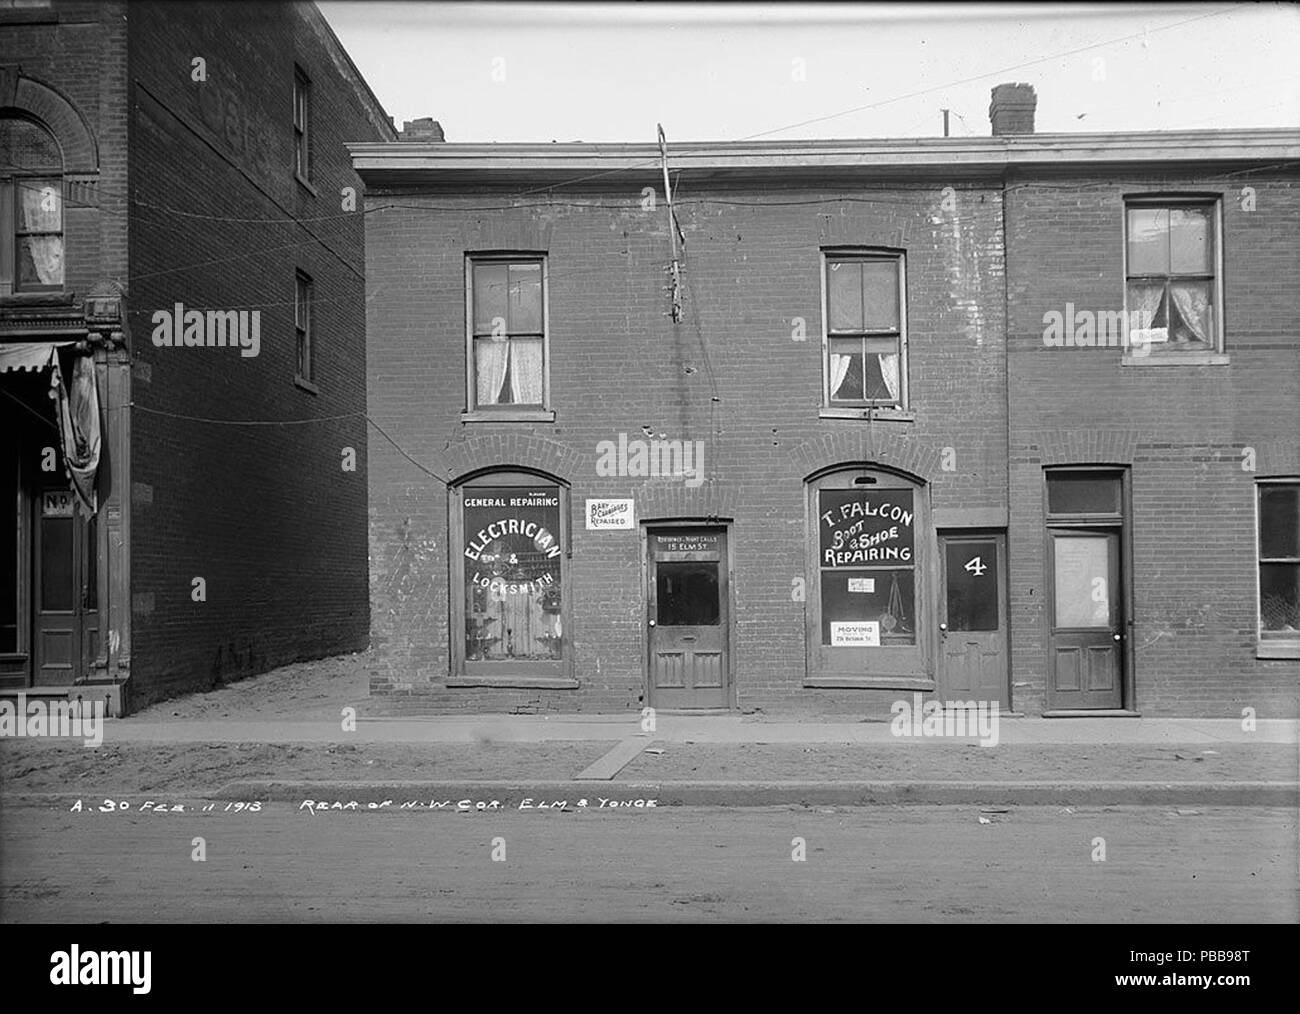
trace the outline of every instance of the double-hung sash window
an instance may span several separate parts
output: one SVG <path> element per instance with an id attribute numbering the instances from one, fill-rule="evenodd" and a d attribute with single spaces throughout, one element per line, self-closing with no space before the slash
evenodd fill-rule
<path id="1" fill-rule="evenodd" d="M 907 387 L 904 260 L 902 253 L 846 253 L 828 252 L 824 255 L 826 319 L 824 367 L 827 406 L 891 406 L 906 409 Z"/>
<path id="2" fill-rule="evenodd" d="M 1221 303 L 1218 264 L 1218 217 L 1216 204 L 1205 201 L 1174 201 L 1132 200 L 1126 203 L 1126 311 L 1130 326 L 1130 341 L 1159 356 L 1178 352 L 1215 353 L 1222 352 Z"/>
<path id="3" fill-rule="evenodd" d="M 309 181 L 311 177 L 310 99 L 310 81 L 302 70 L 295 67 L 293 106 L 293 121 L 295 152 L 295 174 L 304 181 Z"/>
<path id="4" fill-rule="evenodd" d="M 547 399 L 545 279 L 545 260 L 539 256 L 513 257 L 473 257 L 468 260 L 469 322 L 469 409 L 486 411 L 515 408 L 544 409 Z"/>
<path id="5" fill-rule="evenodd" d="M 296 344 L 297 378 L 310 382 L 314 380 L 314 359 L 312 317 L 313 287 L 312 279 L 303 272 L 297 272 L 295 292 L 295 322 Z"/>
<path id="6" fill-rule="evenodd" d="M 64 286 L 64 191 L 62 154 L 53 136 L 38 124 L 20 117 L 0 116 L 0 295 L 22 292 L 59 291 Z"/>

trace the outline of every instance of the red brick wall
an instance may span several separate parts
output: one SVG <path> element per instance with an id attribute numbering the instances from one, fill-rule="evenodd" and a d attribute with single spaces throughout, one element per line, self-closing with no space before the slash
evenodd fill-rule
<path id="1" fill-rule="evenodd" d="M 360 186 L 343 143 L 384 138 L 334 59 L 323 49 L 314 13 L 289 4 L 159 4 L 131 5 L 131 332 L 136 361 L 132 420 L 133 506 L 134 699 L 138 702 L 200 688 L 297 660 L 363 648 L 367 644 L 364 286 Z M 154 348 L 152 313 L 178 302 L 195 309 L 260 310 L 261 354 L 245 358 L 232 348 Z M 312 78 L 315 194 L 293 179 L 292 96 L 295 61 Z M 313 276 L 317 395 L 295 386 L 295 270 Z M 176 418 L 177 414 L 223 420 L 294 422 L 290 425 L 219 425 Z M 342 210 L 342 187 L 358 187 L 358 211 Z M 192 578 L 205 578 L 207 602 L 191 601 Z M 206 60 L 206 82 L 192 80 L 192 59 Z M 342 470 L 344 447 L 356 448 L 356 471 Z"/>
<path id="2" fill-rule="evenodd" d="M 1224 177 L 1218 173 L 1022 181 L 1011 185 L 1007 199 L 1011 480 L 1012 652 L 1014 699 L 1019 709 L 1036 714 L 1046 706 L 1042 500 L 1044 464 L 1113 463 L 1131 468 L 1135 674 L 1137 706 L 1144 715 L 1239 716 L 1243 707 L 1254 707 L 1260 717 L 1295 717 L 1300 661 L 1256 659 L 1255 479 L 1300 473 L 1300 352 L 1297 347 L 1300 205 L 1295 176 L 1271 172 Z M 1231 362 L 1225 366 L 1120 367 L 1121 349 L 1045 347 L 1043 315 L 1073 302 L 1077 310 L 1117 310 L 1123 306 L 1123 196 L 1155 192 L 1220 194 L 1223 199 L 1225 350 Z M 1256 449 L 1256 472 L 1242 470 L 1244 447 Z M 1255 211 L 1242 210 L 1244 185 L 1255 187 Z"/>
<path id="3" fill-rule="evenodd" d="M 448 480 L 485 466 L 532 465 L 572 484 L 572 635 L 577 691 L 448 688 L 447 493 L 373 433 L 370 450 L 370 536 L 375 705 L 396 711 L 623 710 L 642 706 L 645 616 L 637 531 L 587 532 L 582 513 L 585 497 L 636 496 L 638 518 L 732 516 L 735 628 L 731 663 L 740 707 L 851 713 L 887 707 L 900 694 L 805 690 L 804 602 L 792 600 L 793 579 L 806 577 L 804 477 L 825 465 L 873 460 L 904 469 L 931 483 L 934 507 L 1004 509 L 1007 478 L 1001 203 L 997 187 L 958 186 L 954 212 L 943 208 L 945 181 L 884 184 L 872 189 L 824 182 L 785 191 L 768 186 L 709 190 L 683 178 L 685 320 L 677 326 L 668 318 L 666 211 L 641 209 L 641 187 L 658 185 L 652 173 L 619 191 L 572 193 L 516 210 L 468 210 L 511 202 L 491 193 L 372 195 L 367 221 L 369 400 L 372 415 L 414 458 Z M 850 244 L 902 247 L 907 253 L 913 422 L 818 419 L 822 382 L 820 247 Z M 471 250 L 544 250 L 549 254 L 552 423 L 465 424 L 464 255 Z M 707 482 L 693 491 L 677 480 L 598 477 L 594 464 L 599 441 L 644 437 L 643 427 L 663 439 L 704 440 Z M 791 340 L 794 317 L 806 320 L 807 341 Z M 941 470 L 944 447 L 954 448 L 956 470 Z M 378 210 L 389 202 L 440 210 Z M 817 201 L 848 194 L 854 201 Z"/>

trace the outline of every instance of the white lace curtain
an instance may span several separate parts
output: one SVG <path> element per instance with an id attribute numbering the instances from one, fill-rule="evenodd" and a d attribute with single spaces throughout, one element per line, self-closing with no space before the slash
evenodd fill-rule
<path id="1" fill-rule="evenodd" d="M 58 233 L 61 229 L 61 212 L 62 198 L 58 182 L 47 180 L 23 180 L 18 187 L 19 201 L 18 227 L 20 232 L 43 232 Z M 31 258 L 40 285 L 60 285 L 63 281 L 63 237 L 56 235 L 21 236 L 21 247 Z"/>
<path id="2" fill-rule="evenodd" d="M 543 398 L 543 345 L 539 339 L 480 339 L 475 342 L 476 350 L 476 404 L 491 405 L 499 404 L 508 370 L 510 375 L 509 401 L 514 404 L 541 405 Z"/>
<path id="3" fill-rule="evenodd" d="M 900 355 L 896 353 L 883 353 L 876 356 L 882 377 L 889 394 L 889 399 L 897 400 L 899 395 L 899 377 Z M 831 380 L 830 389 L 832 398 L 838 397 L 838 392 L 848 372 L 853 356 L 848 354 L 831 353 Z"/>

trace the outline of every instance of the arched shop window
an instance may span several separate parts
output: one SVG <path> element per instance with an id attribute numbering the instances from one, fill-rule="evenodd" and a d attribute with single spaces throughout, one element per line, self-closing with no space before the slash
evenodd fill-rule
<path id="1" fill-rule="evenodd" d="M 36 122 L 0 112 L 0 295 L 22 292 L 62 290 L 64 283 L 64 195 L 62 154 L 52 134 Z"/>
<path id="2" fill-rule="evenodd" d="M 453 656 L 456 674 L 466 677 L 567 677 L 571 667 L 569 628 L 569 500 L 567 487 L 553 476 L 517 471 L 482 473 L 452 488 L 453 581 L 451 599 Z"/>
<path id="3" fill-rule="evenodd" d="M 808 637 L 810 675 L 858 676 L 887 686 L 890 677 L 926 678 L 927 639 L 931 637 L 930 531 L 927 490 L 923 485 L 889 471 L 859 467 L 830 471 L 808 482 L 808 550 L 809 554 Z"/>

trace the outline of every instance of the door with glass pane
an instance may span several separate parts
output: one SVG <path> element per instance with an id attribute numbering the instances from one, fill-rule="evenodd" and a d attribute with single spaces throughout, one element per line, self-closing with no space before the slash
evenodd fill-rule
<path id="1" fill-rule="evenodd" d="M 87 574 L 84 523 L 78 518 L 71 489 L 42 489 L 36 498 L 33 581 L 34 656 L 33 683 L 38 686 L 71 685 L 82 670 L 84 594 Z"/>
<path id="2" fill-rule="evenodd" d="M 649 681 L 650 705 L 661 710 L 723 709 L 730 707 L 728 632 L 728 590 L 726 530 L 692 528 L 650 530 L 647 539 Z"/>
<path id="3" fill-rule="evenodd" d="M 1005 538 L 1002 534 L 964 535 L 940 535 L 943 610 L 940 620 L 939 691 L 944 700 L 958 701 L 997 702 L 1002 709 L 1010 706 L 1007 660 L 1007 633 L 1005 599 Z"/>
<path id="4" fill-rule="evenodd" d="M 1124 643 L 1122 588 L 1120 568 L 1120 535 L 1115 532 L 1074 529 L 1050 529 L 1049 588 L 1051 593 L 1048 704 L 1051 709 L 1120 709 L 1123 702 Z"/>

